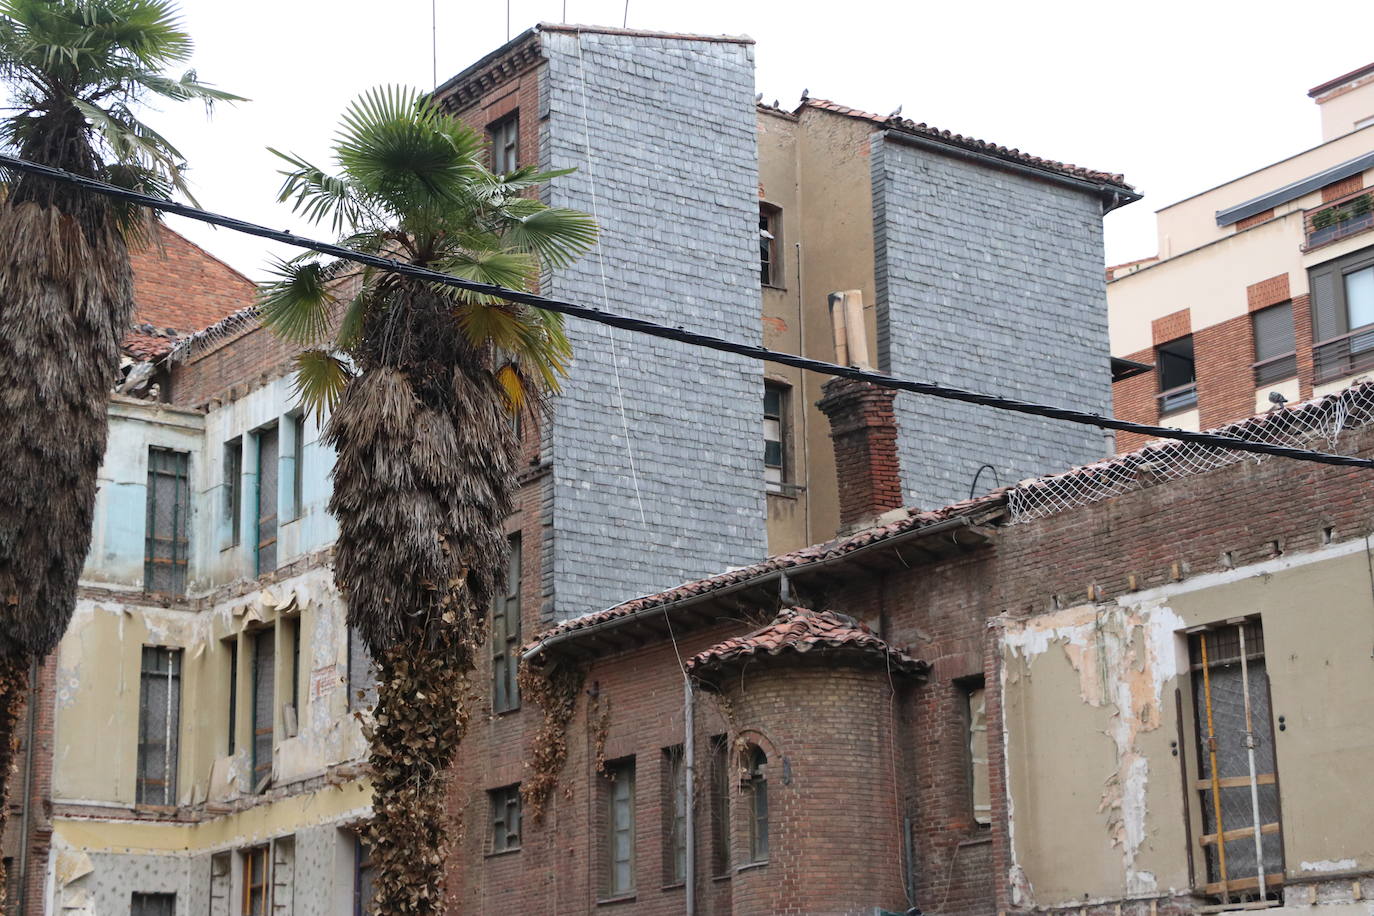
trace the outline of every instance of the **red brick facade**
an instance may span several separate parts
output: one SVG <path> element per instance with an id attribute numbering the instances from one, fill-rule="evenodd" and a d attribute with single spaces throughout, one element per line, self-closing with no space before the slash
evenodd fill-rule
<path id="1" fill-rule="evenodd" d="M 894 410 L 895 391 L 879 388 L 869 383 L 836 378 L 823 385 L 824 396 L 816 405 L 828 416 L 836 459 L 840 504 L 840 527 L 844 529 L 903 505 L 897 447 L 897 428 Z"/>
<path id="2" fill-rule="evenodd" d="M 252 281 L 169 228 L 159 226 L 159 243 L 130 251 L 130 259 L 134 272 L 135 308 L 133 322 L 186 333 L 200 330 L 253 303 L 255 296 L 255 287 Z"/>

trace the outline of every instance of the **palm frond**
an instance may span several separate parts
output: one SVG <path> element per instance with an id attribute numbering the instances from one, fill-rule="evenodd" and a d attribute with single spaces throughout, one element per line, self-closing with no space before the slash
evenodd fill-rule
<path id="1" fill-rule="evenodd" d="M 246 98 L 218 89 L 209 84 L 198 81 L 196 70 L 187 70 L 180 79 L 175 80 L 149 71 L 141 71 L 131 75 L 131 80 L 146 89 L 160 96 L 178 101 L 198 100 L 204 102 L 208 113 L 212 111 L 214 103 L 248 101 Z"/>
<path id="2" fill-rule="evenodd" d="M 306 411 L 313 414 L 318 424 L 327 414 L 332 411 L 353 373 L 348 363 L 332 353 L 316 349 L 308 349 L 297 355 L 297 371 L 293 386 L 293 390 Z"/>
<path id="3" fill-rule="evenodd" d="M 292 210 L 315 224 L 328 218 L 335 233 L 358 226 L 361 214 L 361 206 L 354 189 L 345 178 L 335 177 L 301 158 L 269 147 L 269 151 L 294 167 L 290 170 L 281 171 L 284 181 L 278 195 L 278 202 L 292 202 Z"/>
<path id="4" fill-rule="evenodd" d="M 459 278 L 514 289 L 523 289 L 535 272 L 537 266 L 532 256 L 520 252 L 484 249 L 466 249 L 450 254 L 435 265 L 439 271 Z M 445 295 L 458 295 L 470 297 L 478 294 L 456 291 L 453 287 L 439 286 Z M 481 301 L 501 301 L 497 298 L 482 297 Z"/>
<path id="5" fill-rule="evenodd" d="M 299 261 L 288 261 L 277 259 L 270 273 L 279 278 L 262 286 L 259 291 L 259 303 L 262 310 L 262 322 L 280 336 L 293 343 L 308 345 L 325 340 L 329 333 L 329 312 L 336 299 L 331 289 L 326 272 L 328 265 L 319 260 Z"/>
<path id="6" fill-rule="evenodd" d="M 594 246 L 598 233 L 597 225 L 589 214 L 565 208 L 544 207 L 524 215 L 519 215 L 506 225 L 505 241 L 516 250 L 536 253 L 544 265 L 556 269 L 565 267 Z"/>

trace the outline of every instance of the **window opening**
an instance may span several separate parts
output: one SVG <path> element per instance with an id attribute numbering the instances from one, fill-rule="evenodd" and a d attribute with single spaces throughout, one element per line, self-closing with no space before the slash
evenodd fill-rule
<path id="1" fill-rule="evenodd" d="M 270 780 L 272 769 L 273 743 L 273 708 L 275 651 L 274 632 L 271 627 L 253 633 L 253 701 L 252 716 L 253 734 L 252 757 L 252 792 L 261 792 Z"/>
<path id="2" fill-rule="evenodd" d="M 730 779 L 728 757 L 728 739 L 723 734 L 712 738 L 710 743 L 711 765 L 711 806 L 712 810 L 710 842 L 712 873 L 717 876 L 728 874 L 731 865 L 729 822 L 730 802 Z"/>
<path id="3" fill-rule="evenodd" d="M 1159 409 L 1162 414 L 1193 407 L 1197 404 L 1196 378 L 1193 339 L 1190 334 L 1157 347 L 1157 358 L 1160 392 L 1158 396 Z"/>
<path id="4" fill-rule="evenodd" d="M 634 785 L 635 781 L 634 760 L 630 760 L 608 764 L 606 769 L 608 810 L 608 847 L 607 892 L 610 897 L 626 895 L 634 890 L 635 839 L 634 806 Z"/>
<path id="5" fill-rule="evenodd" d="M 240 543 L 241 533 L 242 489 L 242 438 L 238 437 L 225 444 L 223 459 L 224 489 L 223 510 L 227 524 L 229 539 L 226 546 L 235 546 Z"/>
<path id="6" fill-rule="evenodd" d="M 491 852 L 498 853 L 519 849 L 521 844 L 521 811 L 519 783 L 490 791 L 492 833 L 491 838 Z"/>
<path id="7" fill-rule="evenodd" d="M 142 651 L 139 730 L 137 760 L 136 802 L 140 804 L 175 805 L 179 744 L 180 684 L 182 649 L 144 646 Z"/>
<path id="8" fill-rule="evenodd" d="M 767 777 L 765 769 L 767 762 L 766 754 L 759 747 L 753 747 L 749 754 L 747 779 L 750 804 L 750 861 L 754 863 L 767 862 L 769 853 Z"/>
<path id="9" fill-rule="evenodd" d="M 275 426 L 258 432 L 258 451 L 256 548 L 256 575 L 274 571 L 277 565 L 278 475 L 278 431 Z"/>
<path id="10" fill-rule="evenodd" d="M 228 753 L 233 754 L 236 749 L 237 709 L 238 642 L 236 638 L 227 641 L 229 655 L 228 700 Z"/>
<path id="11" fill-rule="evenodd" d="M 1270 887 L 1282 884 L 1283 869 L 1279 801 L 1269 693 L 1262 628 L 1257 619 L 1196 632 L 1189 637 L 1197 737 L 1199 779 L 1194 786 L 1200 797 L 1204 835 L 1200 837 L 1207 866 L 1206 893 L 1217 895 L 1225 902 L 1242 899 L 1264 899 Z"/>
<path id="12" fill-rule="evenodd" d="M 294 451 L 292 489 L 292 506 L 294 519 L 301 519 L 304 515 L 303 490 L 305 458 L 306 432 L 305 414 L 298 414 L 293 416 L 292 420 L 294 431 Z"/>
<path id="13" fill-rule="evenodd" d="M 374 911 L 375 881 L 376 867 L 372 858 L 370 848 L 359 836 L 355 835 L 354 842 L 355 863 L 354 878 L 354 916 L 370 916 Z"/>
<path id="14" fill-rule="evenodd" d="M 242 916 L 268 916 L 268 892 L 269 884 L 268 847 L 264 845 L 246 850 L 243 854 L 243 897 Z"/>
<path id="15" fill-rule="evenodd" d="M 686 880 L 686 852 L 687 776 L 685 759 L 682 744 L 664 750 L 665 772 L 665 814 L 664 821 L 666 832 L 664 848 L 666 852 L 665 884 L 677 884 Z"/>
<path id="16" fill-rule="evenodd" d="M 988 743 L 986 713 L 986 697 L 984 685 L 981 678 L 965 687 L 968 757 L 968 768 L 967 775 L 970 791 L 973 821 L 980 826 L 989 826 L 991 822 L 991 799 L 988 766 Z"/>
<path id="17" fill-rule="evenodd" d="M 1292 306 L 1291 302 L 1286 302 L 1251 313 L 1255 355 L 1254 372 L 1256 385 L 1264 385 L 1294 376 L 1297 372 L 1295 339 Z"/>
<path id="18" fill-rule="evenodd" d="M 188 558 L 190 501 L 188 453 L 153 447 L 148 452 L 147 504 L 144 588 L 149 592 L 177 595 L 185 593 Z"/>
<path id="19" fill-rule="evenodd" d="M 175 916 L 176 910 L 175 902 L 177 896 L 173 893 L 142 893 L 136 892 L 132 894 L 130 912 L 132 916 Z"/>
<path id="20" fill-rule="evenodd" d="M 519 118 L 517 113 L 508 116 L 493 124 L 488 130 L 491 143 L 492 171 L 498 175 L 507 174 L 518 169 Z"/>
<path id="21" fill-rule="evenodd" d="M 787 468 L 789 452 L 787 413 L 790 391 L 786 386 L 773 383 L 765 383 L 763 413 L 764 459 L 766 489 L 770 492 L 779 493 L 784 491 L 790 477 Z"/>
<path id="22" fill-rule="evenodd" d="M 779 256 L 780 246 L 780 211 L 775 207 L 764 204 L 760 206 L 759 225 L 760 247 L 760 279 L 763 286 L 781 287 L 782 267 Z"/>
<path id="23" fill-rule="evenodd" d="M 520 534 L 510 536 L 504 594 L 494 596 L 492 606 L 492 712 L 505 712 L 519 708 L 520 700 L 517 680 L 521 627 L 521 570 L 522 550 Z"/>

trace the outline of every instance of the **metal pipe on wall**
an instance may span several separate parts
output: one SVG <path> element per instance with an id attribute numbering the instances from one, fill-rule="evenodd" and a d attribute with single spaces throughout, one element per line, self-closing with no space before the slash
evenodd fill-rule
<path id="1" fill-rule="evenodd" d="M 694 696 L 690 677 L 684 673 L 684 742 L 683 749 L 685 792 L 684 806 L 685 884 L 685 916 L 695 916 L 696 890 L 695 813 Z"/>
<path id="2" fill-rule="evenodd" d="M 849 362 L 846 327 L 846 316 L 843 304 L 843 293 L 832 292 L 828 298 L 832 324 L 832 333 L 835 349 L 835 360 L 837 364 L 847 366 Z"/>
<path id="3" fill-rule="evenodd" d="M 863 369 L 872 369 L 868 346 L 862 291 L 857 289 L 842 292 L 845 315 L 845 335 L 851 364 Z"/>

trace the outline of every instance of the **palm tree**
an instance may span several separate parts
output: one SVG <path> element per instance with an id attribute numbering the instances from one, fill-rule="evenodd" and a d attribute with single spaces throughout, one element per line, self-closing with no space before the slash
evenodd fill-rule
<path id="1" fill-rule="evenodd" d="M 324 435 L 338 453 L 330 509 L 339 523 L 334 576 L 348 603 L 348 616 L 375 658 L 379 679 L 370 750 L 374 797 L 369 839 L 377 867 L 376 911 L 391 914 L 441 913 L 446 842 L 443 782 L 464 729 L 463 694 L 483 633 L 486 610 L 504 572 L 507 546 L 502 524 L 511 511 L 517 446 L 511 413 L 529 409 L 557 385 L 571 354 L 559 315 L 443 286 L 307 254 L 278 266 L 279 276 L 262 290 L 263 321 L 283 338 L 308 348 L 300 354 L 297 387 L 307 408 L 329 416 Z M 280 198 L 314 221 L 328 221 L 342 245 L 474 280 L 521 289 L 530 287 L 541 268 L 560 268 L 594 244 L 597 227 L 587 214 L 546 206 L 530 196 L 531 189 L 561 174 L 524 169 L 498 176 L 482 166 L 484 138 L 416 91 L 384 87 L 364 94 L 345 112 L 336 144 L 337 175 L 278 152 L 289 165 Z"/>
<path id="2" fill-rule="evenodd" d="M 97 470 L 103 456 L 107 432 L 106 401 L 117 371 L 119 344 L 129 322 L 134 298 L 125 238 L 148 232 L 150 218 L 58 182 L 0 171 L 0 449 L 5 465 L 0 488 L 0 799 L 8 782 L 15 716 L 22 705 L 28 668 L 57 645 L 73 612 L 77 582 L 89 546 Z M 210 102 L 238 99 L 198 81 L 193 71 L 176 80 L 159 72 L 190 57 L 192 46 L 171 3 L 160 0 L 3 0 L 0 4 L 0 74 L 11 103 L 0 123 L 0 144 L 24 158 L 165 197 L 183 186 L 181 154 L 134 113 L 145 97 Z"/>

